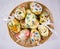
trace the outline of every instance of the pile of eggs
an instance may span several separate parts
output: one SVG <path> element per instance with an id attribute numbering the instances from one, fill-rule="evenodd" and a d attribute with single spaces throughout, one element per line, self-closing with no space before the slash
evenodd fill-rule
<path id="1" fill-rule="evenodd" d="M 19 43 L 21 44 L 20 45 L 26 46 L 25 45 L 27 44 L 27 47 L 29 45 L 30 46 L 34 46 L 39 45 L 41 40 L 43 40 L 40 38 L 44 37 L 48 37 L 49 33 L 49 32 L 48 28 L 44 25 L 42 24 L 46 24 L 50 19 L 49 20 L 49 15 L 48 10 L 44 10 L 43 6 L 39 3 L 35 2 L 28 2 L 30 3 L 26 5 L 29 7 L 26 7 L 21 5 L 17 7 L 14 11 L 14 13 L 13 11 L 11 16 L 15 17 L 13 18 L 15 19 L 11 19 L 8 23 L 8 27 L 10 31 L 10 34 L 13 34 L 13 35 L 16 39 L 16 42 Z M 46 9 L 46 8 L 45 7 L 45 9 Z M 12 32 L 13 33 L 11 33 L 11 32 Z M 28 41 L 29 42 L 27 42 L 27 41 Z M 21 43 L 22 42 L 22 44 Z"/>

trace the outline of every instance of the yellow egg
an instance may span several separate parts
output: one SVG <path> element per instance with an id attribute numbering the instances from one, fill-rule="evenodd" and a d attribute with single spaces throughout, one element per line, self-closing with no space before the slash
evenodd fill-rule
<path id="1" fill-rule="evenodd" d="M 16 19 L 12 19 L 14 20 L 9 21 L 8 26 L 9 28 L 12 32 L 17 33 L 20 31 L 20 24 L 19 23 Z"/>
<path id="2" fill-rule="evenodd" d="M 46 24 L 49 20 L 48 14 L 46 12 L 42 12 L 40 16 L 38 17 L 40 17 L 40 21 L 38 21 L 42 24 Z"/>
<path id="3" fill-rule="evenodd" d="M 23 6 L 22 8 L 18 8 L 15 10 L 15 14 L 14 15 L 16 19 L 20 20 L 25 18 L 25 12 L 26 14 L 25 9 Z"/>
<path id="4" fill-rule="evenodd" d="M 30 4 L 30 8 L 33 13 L 37 15 L 40 14 L 41 14 L 42 10 L 42 6 L 39 4 L 35 2 L 31 2 Z"/>
<path id="5" fill-rule="evenodd" d="M 36 15 L 34 15 L 28 8 L 27 13 L 25 20 L 26 26 L 29 28 L 37 28 L 37 27 L 39 23 L 37 19 L 36 20 Z"/>
<path id="6" fill-rule="evenodd" d="M 32 44 L 34 43 L 38 44 L 41 39 L 41 37 L 39 33 L 36 29 L 32 29 L 34 30 L 31 30 L 31 34 L 30 37 Z"/>
<path id="7" fill-rule="evenodd" d="M 41 35 L 44 36 L 44 37 L 49 35 L 49 31 L 47 27 L 43 25 L 39 25 L 38 27 L 38 31 L 39 30 Z"/>

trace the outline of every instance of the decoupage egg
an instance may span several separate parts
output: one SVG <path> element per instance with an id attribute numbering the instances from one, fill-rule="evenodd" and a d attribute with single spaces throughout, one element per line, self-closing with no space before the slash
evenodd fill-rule
<path id="1" fill-rule="evenodd" d="M 48 13 L 44 11 L 43 11 L 39 17 L 40 17 L 40 21 L 38 21 L 42 24 L 45 24 L 49 22 L 50 21 L 48 15 Z"/>
<path id="2" fill-rule="evenodd" d="M 34 15 L 28 8 L 27 13 L 25 20 L 26 26 L 29 28 L 37 28 L 38 24 L 39 24 L 37 18 L 36 20 L 36 15 Z"/>
<path id="3" fill-rule="evenodd" d="M 41 37 L 39 33 L 36 29 L 32 29 L 34 30 L 31 30 L 31 34 L 30 37 L 32 44 L 37 44 L 38 45 L 41 39 Z"/>
<path id="4" fill-rule="evenodd" d="M 31 2 L 30 5 L 31 11 L 36 14 L 38 15 L 39 14 L 42 12 L 42 6 L 39 4 L 35 2 Z"/>
<path id="5" fill-rule="evenodd" d="M 28 39 L 29 35 L 30 35 L 30 31 L 26 29 L 22 30 L 21 29 L 19 36 L 18 34 L 18 38 L 20 38 L 20 40 L 24 40 Z"/>
<path id="6" fill-rule="evenodd" d="M 8 27 L 12 32 L 17 33 L 20 31 L 20 23 L 15 19 L 12 20 L 8 22 Z"/>
<path id="7" fill-rule="evenodd" d="M 44 36 L 44 37 L 49 35 L 49 31 L 47 27 L 43 25 L 39 25 L 38 28 L 39 31 L 42 36 Z"/>
<path id="8" fill-rule="evenodd" d="M 20 8 L 18 7 L 15 11 L 14 15 L 16 19 L 17 19 L 19 20 L 24 19 L 25 15 L 26 11 L 25 13 L 25 8 L 24 7 Z"/>

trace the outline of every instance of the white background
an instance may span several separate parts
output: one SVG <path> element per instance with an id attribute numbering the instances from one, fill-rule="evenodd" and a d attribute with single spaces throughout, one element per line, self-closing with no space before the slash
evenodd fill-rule
<path id="1" fill-rule="evenodd" d="M 28 49 L 29 48 L 23 47 L 15 43 L 10 37 L 8 32 L 8 29 L 7 29 L 6 22 L 2 21 L 2 18 L 7 18 L 8 15 L 9 15 L 10 12 L 12 11 L 12 9 L 21 3 L 25 1 L 28 1 L 28 0 L 0 0 L 0 49 Z M 48 7 L 53 15 L 55 24 L 54 22 L 55 29 L 58 35 L 58 37 L 49 41 L 49 40 L 43 44 L 41 45 L 36 47 L 30 48 L 29 49 L 60 49 L 60 0 L 36 0 L 41 3 Z M 31 1 L 31 0 L 30 0 Z M 33 1 L 33 0 L 32 1 Z"/>

